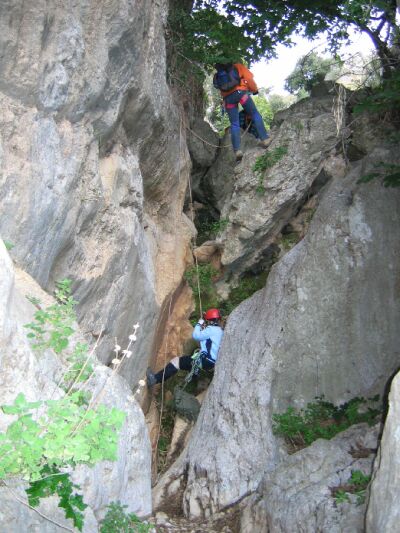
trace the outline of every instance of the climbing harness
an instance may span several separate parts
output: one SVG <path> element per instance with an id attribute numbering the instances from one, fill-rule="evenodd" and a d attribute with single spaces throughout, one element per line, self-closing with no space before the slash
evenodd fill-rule
<path id="1" fill-rule="evenodd" d="M 202 353 L 200 350 L 196 350 L 191 357 L 193 362 L 192 363 L 192 367 L 190 372 L 185 377 L 183 389 L 187 386 L 190 381 L 192 380 L 193 376 L 197 376 L 202 368 Z"/>

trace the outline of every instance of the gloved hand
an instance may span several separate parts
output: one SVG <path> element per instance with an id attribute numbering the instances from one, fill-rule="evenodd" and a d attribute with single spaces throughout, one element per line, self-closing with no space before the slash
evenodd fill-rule
<path id="1" fill-rule="evenodd" d="M 205 322 L 204 319 L 200 318 L 198 321 L 198 324 L 202 326 L 202 324 L 203 326 Z"/>

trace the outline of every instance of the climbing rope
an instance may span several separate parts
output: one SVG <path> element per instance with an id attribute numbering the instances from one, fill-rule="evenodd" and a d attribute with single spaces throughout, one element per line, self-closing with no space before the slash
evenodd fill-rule
<path id="1" fill-rule="evenodd" d="M 203 138 L 187 126 L 184 127 L 193 135 L 203 142 L 203 143 L 216 148 L 229 148 L 231 147 L 231 143 L 224 145 L 218 145 L 211 143 Z M 245 136 L 252 124 L 251 120 L 242 134 L 241 135 L 241 139 Z M 190 178 L 189 181 L 190 183 Z"/>
<path id="2" fill-rule="evenodd" d="M 169 342 L 169 329 L 168 327 L 166 336 L 163 363 L 163 374 L 161 384 L 161 402 L 159 420 L 157 436 L 155 449 L 158 450 L 158 445 L 160 436 L 164 406 L 165 387 L 165 383 L 166 355 Z M 200 313 L 202 316 L 202 309 L 201 292 L 198 261 L 197 258 L 193 252 L 194 248 L 194 236 L 191 240 L 191 249 L 195 260 L 199 306 Z M 179 132 L 179 147 L 178 170 L 178 180 L 180 183 L 181 173 L 182 151 L 182 138 L 183 120 L 181 118 Z M 190 175 L 188 172 L 188 182 L 190 205 L 191 220 L 194 226 L 194 218 L 193 199 Z M 167 324 L 170 318 L 172 307 L 172 294 L 171 292 L 168 305 L 168 315 Z M 196 360 L 189 377 L 192 379 L 195 370 Z M 185 388 L 187 384 L 190 380 L 186 382 L 185 378 L 185 384 L 183 388 Z M 177 237 L 177 232 L 175 232 L 175 241 Z M 197 366 L 197 373 L 199 370 Z M 201 366 L 201 360 L 200 362 L 200 368 Z"/>
<path id="3" fill-rule="evenodd" d="M 179 132 L 179 148 L 178 171 L 178 177 L 179 183 L 181 176 L 182 148 L 182 133 L 183 127 L 206 144 L 216 148 L 228 148 L 232 144 L 222 145 L 215 145 L 204 139 L 187 126 L 183 125 L 183 120 L 181 117 Z M 169 340 L 169 328 L 168 328 L 166 337 L 163 364 L 164 368 L 161 385 L 161 403 L 157 437 L 156 442 L 156 450 L 158 449 L 164 405 L 164 395 L 165 397 L 164 381 L 166 365 L 166 356 Z M 191 370 L 184 379 L 183 391 L 194 375 L 197 375 L 202 367 L 201 362 L 201 355 L 200 351 L 195 351 L 192 357 L 193 361 Z M 201 291 L 198 260 L 194 252 L 195 242 L 194 237 L 191 240 L 191 250 L 194 257 L 196 271 L 197 287 L 197 294 L 199 305 L 200 317 L 203 313 L 201 295 Z M 190 174 L 188 173 L 189 204 L 191 220 L 194 227 L 194 220 L 193 195 Z M 171 315 L 172 303 L 172 293 L 168 305 L 168 321 Z M 241 136 L 243 138 L 251 127 L 252 122 L 251 120 Z M 175 232 L 175 240 L 177 234 Z"/>
<path id="4" fill-rule="evenodd" d="M 341 83 L 337 89 L 336 87 L 336 95 L 333 100 L 332 112 L 335 120 L 336 126 L 336 134 L 341 141 L 343 154 L 346 162 L 348 162 L 346 146 L 346 141 L 344 132 L 345 130 L 345 115 L 347 99 L 347 94 L 346 89 Z"/>

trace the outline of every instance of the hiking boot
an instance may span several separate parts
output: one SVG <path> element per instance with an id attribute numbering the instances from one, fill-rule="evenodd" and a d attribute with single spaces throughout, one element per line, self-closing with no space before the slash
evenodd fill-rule
<path id="1" fill-rule="evenodd" d="M 264 140 L 260 141 L 259 145 L 264 148 L 268 148 L 272 141 L 272 138 L 270 137 Z"/>
<path id="2" fill-rule="evenodd" d="M 147 383 L 147 387 L 152 388 L 157 382 L 155 375 L 151 370 L 149 367 L 146 372 Z"/>
<path id="3" fill-rule="evenodd" d="M 243 152 L 241 150 L 237 150 L 236 152 L 235 150 L 235 157 L 237 162 L 240 162 L 242 160 L 243 156 Z"/>

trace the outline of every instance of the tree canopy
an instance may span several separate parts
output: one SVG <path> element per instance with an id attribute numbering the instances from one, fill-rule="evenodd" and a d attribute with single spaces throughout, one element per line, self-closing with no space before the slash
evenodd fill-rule
<path id="1" fill-rule="evenodd" d="M 185 46 L 186 54 L 191 54 L 191 58 L 207 66 L 216 62 L 241 59 L 251 63 L 263 57 L 273 57 L 276 46 L 280 43 L 290 46 L 292 35 L 299 34 L 312 39 L 323 32 L 327 34 L 331 50 L 335 51 L 340 44 L 349 40 L 349 27 L 369 35 L 372 40 L 385 72 L 389 75 L 395 61 L 390 48 L 399 42 L 399 28 L 396 22 L 396 0 L 312 0 L 256 0 L 249 2 L 242 0 L 195 0 L 192 11 L 186 18 L 182 17 L 178 24 L 180 33 L 192 34 L 191 47 Z"/>
<path id="2" fill-rule="evenodd" d="M 302 88 L 308 93 L 314 85 L 324 80 L 332 65 L 336 62 L 335 58 L 325 58 L 320 56 L 314 52 L 310 52 L 299 59 L 292 73 L 285 79 L 285 89 L 292 94 L 297 94 Z"/>

